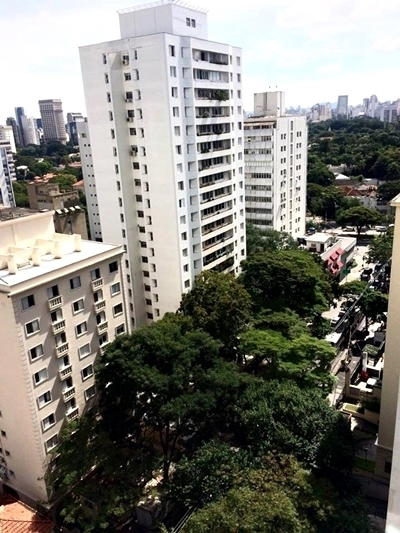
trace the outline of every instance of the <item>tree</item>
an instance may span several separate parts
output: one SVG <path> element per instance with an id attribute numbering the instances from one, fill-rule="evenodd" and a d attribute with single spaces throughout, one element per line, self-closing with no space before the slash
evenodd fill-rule
<path id="1" fill-rule="evenodd" d="M 366 282 L 359 280 L 353 280 L 353 281 L 345 283 L 341 286 L 341 295 L 344 296 L 359 296 L 364 292 L 367 287 L 368 284 Z"/>
<path id="2" fill-rule="evenodd" d="M 277 311 L 284 311 L 289 308 L 303 318 L 311 315 L 316 311 L 321 311 L 328 307 L 328 303 L 332 297 L 331 287 L 327 274 L 318 259 L 308 252 L 299 250 L 282 250 L 275 252 L 268 251 L 251 256 L 242 263 L 242 282 L 252 298 L 256 310 L 271 309 Z"/>
<path id="3" fill-rule="evenodd" d="M 72 190 L 72 186 L 76 183 L 76 177 L 72 174 L 68 174 L 62 173 L 64 174 L 59 174 L 54 177 L 49 181 L 52 183 L 58 183 L 59 185 L 61 190 Z"/>
<path id="4" fill-rule="evenodd" d="M 30 206 L 27 191 L 27 186 L 25 182 L 17 181 L 13 181 L 12 184 L 16 206 L 19 207 L 28 207 Z"/>
<path id="5" fill-rule="evenodd" d="M 267 229 L 263 230 L 258 228 L 252 224 L 248 223 L 246 226 L 246 232 L 247 254 L 248 256 L 257 252 L 270 250 L 275 251 L 286 249 L 298 249 L 298 243 L 288 233 L 282 232 L 272 229 Z"/>
<path id="6" fill-rule="evenodd" d="M 226 274 L 209 271 L 203 271 L 196 279 L 192 290 L 183 295 L 180 310 L 185 316 L 190 316 L 195 327 L 201 329 L 223 343 L 224 355 L 230 358 L 235 358 L 235 351 L 237 343 L 237 336 L 246 329 L 250 321 L 251 302 L 250 297 L 246 290 L 232 274 Z"/>
<path id="7" fill-rule="evenodd" d="M 378 188 L 378 199 L 384 201 L 389 202 L 397 196 L 400 192 L 400 181 L 389 181 L 381 184 Z"/>
<path id="8" fill-rule="evenodd" d="M 212 425 L 212 416 L 226 415 L 233 406 L 242 381 L 235 364 L 223 362 L 218 355 L 220 345 L 206 333 L 195 329 L 190 319 L 182 315 L 167 314 L 164 318 L 148 327 L 137 330 L 131 336 L 119 336 L 107 349 L 98 366 L 97 383 L 100 394 L 100 408 L 103 429 L 118 446 L 142 446 L 161 449 L 164 483 L 168 480 L 170 466 L 184 437 L 192 437 Z"/>
<path id="9" fill-rule="evenodd" d="M 276 331 L 268 330 L 250 329 L 241 336 L 239 349 L 243 357 L 250 358 L 249 362 L 246 366 L 247 371 L 257 372 L 259 366 L 263 363 L 267 363 L 267 368 L 268 376 L 273 377 L 277 377 L 279 362 L 283 354 L 287 349 L 288 342 L 284 338 L 282 334 Z"/>
<path id="10" fill-rule="evenodd" d="M 369 249 L 367 253 L 368 261 L 372 263 L 377 263 L 386 264 L 390 260 L 392 256 L 393 244 L 393 231 L 388 231 L 387 233 L 379 236 L 375 236 L 369 247 Z"/>
<path id="11" fill-rule="evenodd" d="M 313 183 L 318 184 L 322 186 L 328 186 L 333 184 L 335 178 L 334 174 L 330 171 L 324 163 L 318 156 L 314 154 L 310 154 L 308 158 L 308 162 L 307 183 Z"/>
<path id="12" fill-rule="evenodd" d="M 264 310 L 257 314 L 253 319 L 253 326 L 258 329 L 267 330 L 272 330 L 280 333 L 287 339 L 292 340 L 304 334 L 310 333 L 305 321 L 299 317 L 299 315 L 289 309 L 288 309 L 283 312 L 276 312 L 269 310 Z"/>
<path id="13" fill-rule="evenodd" d="M 373 321 L 377 320 L 380 315 L 387 311 L 388 307 L 388 296 L 384 294 L 379 291 L 375 291 L 369 288 L 363 295 L 360 301 L 360 306 L 361 310 L 365 316 L 366 320 L 366 328 L 368 331 L 368 325 L 369 321 Z"/>
<path id="14" fill-rule="evenodd" d="M 358 235 L 360 235 L 362 228 L 366 226 L 375 224 L 380 221 L 381 215 L 376 211 L 370 208 L 361 206 L 359 207 L 354 207 L 340 212 L 337 218 L 337 222 L 342 225 L 349 224 L 356 227 Z"/>

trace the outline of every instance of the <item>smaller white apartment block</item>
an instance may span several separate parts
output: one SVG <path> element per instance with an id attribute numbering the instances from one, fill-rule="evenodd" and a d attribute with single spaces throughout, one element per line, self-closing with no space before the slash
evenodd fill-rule
<path id="1" fill-rule="evenodd" d="M 80 48 L 80 53 L 90 136 L 90 158 L 83 145 L 83 169 L 87 160 L 95 180 L 96 202 L 88 195 L 88 206 L 94 226 L 96 216 L 100 215 L 101 233 L 103 240 L 123 244 L 131 319 L 135 325 L 145 324 L 177 309 L 183 293 L 191 288 L 195 276 L 205 269 L 215 269 L 225 272 L 239 272 L 240 262 L 246 257 L 245 238 L 242 83 L 242 64 L 241 49 L 207 40 L 207 15 L 203 10 L 189 7 L 185 4 L 165 0 L 120 11 L 121 39 Z"/>
<path id="2" fill-rule="evenodd" d="M 12 181 L 16 179 L 15 169 L 11 144 L 7 141 L 0 141 L 0 206 L 5 207 L 15 207 L 15 201 L 12 183 Z"/>
<path id="3" fill-rule="evenodd" d="M 101 242 L 102 240 L 102 235 L 99 210 L 96 187 L 96 182 L 94 172 L 92 153 L 90 139 L 90 134 L 87 119 L 77 118 L 76 123 L 79 147 L 81 157 L 82 171 L 84 182 L 90 233 L 90 239 Z"/>
<path id="4" fill-rule="evenodd" d="M 0 125 L 0 142 L 3 141 L 7 142 L 10 146 L 12 153 L 16 153 L 16 147 L 13 129 L 12 126 L 6 126 Z"/>
<path id="5" fill-rule="evenodd" d="M 305 234 L 306 212 L 307 158 L 307 130 L 306 117 L 281 116 L 253 118 L 245 120 L 244 133 L 245 180 L 246 221 L 262 229 L 269 228 L 288 233 L 294 237 Z"/>
<path id="6" fill-rule="evenodd" d="M 53 222 L 53 211 L 41 212 L 17 208 L 0 210 L 0 336 L 3 347 L 0 352 L 0 484 L 13 488 L 26 503 L 47 502 L 48 496 L 44 476 L 50 466 L 62 427 L 95 405 L 94 364 L 106 346 L 117 335 L 127 331 L 123 279 L 121 275 L 121 247 L 96 242 L 82 241 L 79 235 L 55 234 Z"/>

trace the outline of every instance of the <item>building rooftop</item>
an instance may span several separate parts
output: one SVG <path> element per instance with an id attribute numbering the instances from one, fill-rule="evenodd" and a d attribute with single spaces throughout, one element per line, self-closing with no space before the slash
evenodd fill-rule
<path id="1" fill-rule="evenodd" d="M 0 533 L 52 533 L 54 530 L 54 524 L 46 518 L 40 515 L 33 509 L 8 495 L 3 495 L 0 499 Z"/>
<path id="2" fill-rule="evenodd" d="M 38 215 L 45 212 L 49 210 L 43 210 L 33 209 L 22 207 L 0 207 L 0 223 L 23 217 L 33 216 Z"/>
<path id="3" fill-rule="evenodd" d="M 335 236 L 327 233 L 319 232 L 315 233 L 315 234 L 308 236 L 305 237 L 307 241 L 308 242 L 325 243 L 329 240 Z"/>
<path id="4" fill-rule="evenodd" d="M 247 123 L 270 123 L 272 124 L 276 122 L 277 118 L 278 117 L 274 116 L 270 115 L 272 116 L 262 116 L 246 118 L 244 122 Z"/>
<path id="5" fill-rule="evenodd" d="M 208 13 L 208 10 L 204 8 L 194 6 L 188 3 L 181 0 L 160 0 L 152 2 L 141 4 L 134 6 L 121 9 L 116 12 L 119 14 L 123 14 L 135 11 L 152 8 L 165 5 L 171 4 L 181 6 L 193 10 L 204 13 Z"/>

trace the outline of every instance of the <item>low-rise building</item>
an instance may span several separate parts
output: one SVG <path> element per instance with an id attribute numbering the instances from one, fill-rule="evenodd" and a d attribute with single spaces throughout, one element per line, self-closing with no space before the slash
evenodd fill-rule
<path id="1" fill-rule="evenodd" d="M 75 233 L 80 235 L 83 239 L 87 240 L 88 236 L 85 213 L 79 205 L 79 194 L 78 190 L 64 191 L 60 191 L 59 184 L 55 183 L 50 183 L 47 179 L 39 178 L 27 184 L 27 189 L 30 207 L 32 209 L 43 209 L 54 210 L 54 219 L 55 229 L 57 233 L 71 234 Z"/>
<path id="2" fill-rule="evenodd" d="M 319 254 L 322 260 L 326 265 L 330 273 L 340 281 L 345 277 L 355 255 L 357 246 L 357 239 L 352 237 L 339 237 L 333 234 L 320 232 L 297 239 L 308 251 Z"/>
<path id="3" fill-rule="evenodd" d="M 97 357 L 116 336 L 127 331 L 124 278 L 121 274 L 121 259 L 123 251 L 121 246 L 82 240 L 80 235 L 55 234 L 52 211 L 43 212 L 17 208 L 0 210 L 0 336 L 3 348 L 0 353 L 0 491 L 16 494 L 29 505 L 47 502 L 49 497 L 45 476 L 57 445 L 60 432 L 65 425 L 96 405 L 96 390 L 94 380 L 94 366 Z"/>

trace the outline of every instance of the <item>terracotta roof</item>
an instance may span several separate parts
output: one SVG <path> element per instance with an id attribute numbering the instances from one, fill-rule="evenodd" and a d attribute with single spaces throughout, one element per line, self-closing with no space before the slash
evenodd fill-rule
<path id="1" fill-rule="evenodd" d="M 40 515 L 32 508 L 8 495 L 3 495 L 0 499 L 0 533 L 54 533 L 54 524 L 46 518 Z"/>
<path id="2" fill-rule="evenodd" d="M 80 188 L 84 187 L 84 180 L 81 180 L 79 181 L 74 184 L 73 183 L 73 188 Z"/>

